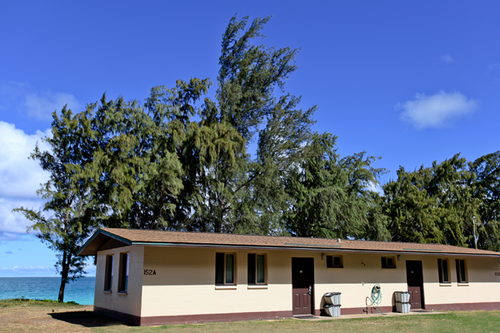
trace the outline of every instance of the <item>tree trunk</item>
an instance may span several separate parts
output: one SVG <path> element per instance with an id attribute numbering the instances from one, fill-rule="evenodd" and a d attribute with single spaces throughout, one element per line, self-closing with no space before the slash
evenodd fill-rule
<path id="1" fill-rule="evenodd" d="M 64 293 L 69 271 L 69 263 L 70 261 L 68 257 L 71 254 L 68 254 L 66 250 L 63 253 L 62 267 L 61 276 L 61 283 L 59 291 L 58 300 L 58 302 L 63 302 L 64 300 Z"/>

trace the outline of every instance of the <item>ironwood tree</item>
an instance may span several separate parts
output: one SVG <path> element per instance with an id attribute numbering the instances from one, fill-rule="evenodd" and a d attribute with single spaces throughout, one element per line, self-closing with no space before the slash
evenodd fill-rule
<path id="1" fill-rule="evenodd" d="M 440 163 L 434 162 L 431 167 L 426 168 L 423 166 L 411 173 L 400 167 L 397 180 L 388 182 L 383 186 L 384 192 L 382 210 L 388 219 L 388 227 L 393 241 L 428 243 L 437 243 L 469 247 L 475 247 L 474 232 L 477 236 L 479 248 L 491 250 L 499 250 L 500 235 L 498 209 L 500 203 L 498 186 L 500 181 L 500 166 L 499 152 L 483 156 L 472 162 L 468 162 L 458 154 Z"/>
<path id="2" fill-rule="evenodd" d="M 75 115 L 64 106 L 60 115 L 53 113 L 52 136 L 44 139 L 50 146 L 50 150 L 42 151 L 36 146 L 30 158 L 38 162 L 42 169 L 49 173 L 49 180 L 38 190 L 38 194 L 45 200 L 43 209 L 39 211 L 23 207 L 13 210 L 23 213 L 25 217 L 34 223 L 28 229 L 36 232 L 36 236 L 57 254 L 57 260 L 55 266 L 61 277 L 61 282 L 58 297 L 58 302 L 63 302 L 65 287 L 68 282 L 83 276 L 86 264 L 84 258 L 76 255 L 78 250 L 97 227 L 95 216 L 100 216 L 100 212 L 94 210 L 94 205 L 89 197 L 89 184 L 91 180 L 81 176 L 82 171 L 91 159 L 92 153 L 88 150 L 91 146 L 92 136 L 88 112 L 82 112 Z"/>
<path id="3" fill-rule="evenodd" d="M 500 151 L 496 152 L 484 155 L 472 162 L 469 162 L 469 169 L 475 176 L 469 184 L 473 189 L 473 197 L 479 201 L 479 206 L 477 209 L 478 215 L 476 215 L 478 238 L 478 248 L 500 251 Z"/>
<path id="4" fill-rule="evenodd" d="M 286 180 L 286 190 L 290 198 L 290 204 L 285 215 L 287 229 L 291 235 L 312 237 L 377 240 L 387 240 L 389 235 L 385 225 L 385 220 L 376 214 L 370 214 L 376 203 L 370 185 L 377 183 L 378 176 L 385 170 L 373 168 L 370 164 L 376 159 L 371 156 L 366 156 L 365 152 L 342 158 L 337 154 L 335 147 L 336 137 L 328 133 L 320 135 L 315 133 L 305 148 L 305 153 L 300 163 L 294 166 L 290 175 Z"/>

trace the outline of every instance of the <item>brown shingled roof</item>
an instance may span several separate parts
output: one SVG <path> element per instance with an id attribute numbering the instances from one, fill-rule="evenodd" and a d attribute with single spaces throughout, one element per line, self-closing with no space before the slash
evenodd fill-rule
<path id="1" fill-rule="evenodd" d="M 102 228 L 81 248 L 80 255 L 94 255 L 97 247 L 91 245 L 97 235 L 101 234 L 118 240 L 129 245 L 185 246 L 230 247 L 236 248 L 243 247 L 278 248 L 289 249 L 331 250 L 357 252 L 379 252 L 433 254 L 445 254 L 500 257 L 499 252 L 481 250 L 447 245 L 392 242 L 385 242 L 354 240 L 346 240 L 315 238 L 293 237 L 261 236 L 192 232 L 162 231 L 111 228 Z"/>

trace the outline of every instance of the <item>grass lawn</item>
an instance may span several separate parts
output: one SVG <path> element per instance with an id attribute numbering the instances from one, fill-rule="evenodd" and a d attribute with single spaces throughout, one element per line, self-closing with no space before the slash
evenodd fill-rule
<path id="1" fill-rule="evenodd" d="M 300 332 L 445 332 L 500 332 L 500 311 L 451 312 L 442 314 L 427 314 L 384 317 L 373 317 L 350 319 L 341 319 L 318 321 L 290 319 L 274 321 L 256 321 L 225 323 L 213 323 L 194 325 L 178 325 L 154 327 L 135 327 L 123 322 L 103 316 L 93 315 L 92 306 L 83 306 L 65 303 L 61 304 L 53 301 L 11 300 L 0 300 L 0 332 L 7 332 L 174 332 Z"/>

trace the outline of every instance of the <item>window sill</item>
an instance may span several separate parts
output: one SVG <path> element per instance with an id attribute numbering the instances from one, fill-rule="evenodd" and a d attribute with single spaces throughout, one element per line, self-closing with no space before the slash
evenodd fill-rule
<path id="1" fill-rule="evenodd" d="M 268 285 L 249 285 L 248 284 L 247 289 L 268 289 Z"/>
<path id="2" fill-rule="evenodd" d="M 469 283 L 467 282 L 461 282 L 457 283 L 457 286 L 469 286 Z"/>
<path id="3" fill-rule="evenodd" d="M 129 293 L 126 291 L 120 291 L 116 294 L 121 295 L 126 295 Z"/>
<path id="4" fill-rule="evenodd" d="M 439 286 L 450 287 L 452 286 L 451 282 L 441 282 L 440 281 Z"/>
<path id="5" fill-rule="evenodd" d="M 104 290 L 103 293 L 106 294 L 110 294 L 113 292 L 110 290 Z"/>
<path id="6" fill-rule="evenodd" d="M 237 288 L 237 286 L 235 285 L 226 286 L 220 285 L 222 286 L 215 286 L 215 289 L 218 290 L 236 290 Z"/>

